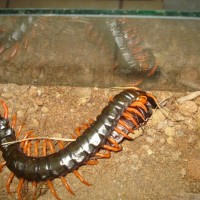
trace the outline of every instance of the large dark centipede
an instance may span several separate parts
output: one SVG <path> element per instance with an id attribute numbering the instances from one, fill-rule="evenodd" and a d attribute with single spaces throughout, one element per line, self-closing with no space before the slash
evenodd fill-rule
<path id="1" fill-rule="evenodd" d="M 5 103 L 1 100 L 4 110 L 4 116 L 0 116 L 0 148 L 2 152 L 2 155 L 5 161 L 2 165 L 1 168 L 6 165 L 12 173 L 7 183 L 7 190 L 9 190 L 10 184 L 14 176 L 19 177 L 19 183 L 17 188 L 18 198 L 22 200 L 21 189 L 25 180 L 32 182 L 34 187 L 36 187 L 38 182 L 46 181 L 51 191 L 56 199 L 60 199 L 57 194 L 51 181 L 54 179 L 59 177 L 69 192 L 73 194 L 71 189 L 64 177 L 69 173 L 73 172 L 77 178 L 79 178 L 84 184 L 89 185 L 79 173 L 77 170 L 81 166 L 85 164 L 96 164 L 98 158 L 110 158 L 110 151 L 119 151 L 123 148 L 119 144 L 125 139 L 131 140 L 131 138 L 128 134 L 146 124 L 152 114 L 152 110 L 159 106 L 158 105 L 155 97 L 150 93 L 137 89 L 132 89 L 123 91 L 115 96 L 102 111 L 95 121 L 92 122 L 81 135 L 79 129 L 77 129 L 77 137 L 76 141 L 70 143 L 68 146 L 64 147 L 62 143 L 60 143 L 61 150 L 56 153 L 51 142 L 49 143 L 52 154 L 46 156 L 46 142 L 43 146 L 43 156 L 38 158 L 37 151 L 38 146 L 36 146 L 35 156 L 30 156 L 28 149 L 28 147 L 18 143 L 10 145 L 2 145 L 3 143 L 17 140 L 17 136 L 21 130 L 15 132 L 14 128 L 16 121 L 15 117 L 11 125 L 9 124 L 8 117 L 8 109 Z M 108 151 L 103 153 L 101 149 Z"/>

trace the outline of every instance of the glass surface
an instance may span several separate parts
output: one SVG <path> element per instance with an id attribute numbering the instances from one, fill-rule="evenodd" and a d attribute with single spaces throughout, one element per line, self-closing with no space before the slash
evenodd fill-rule
<path id="1" fill-rule="evenodd" d="M 111 10 L 65 10 L 67 9 L 53 10 L 48 9 L 40 10 L 28 9 L 22 10 L 14 9 L 0 10 L 0 83 L 7 83 L 49 85 L 58 85 L 112 87 L 118 86 L 141 85 L 145 89 L 174 90 L 178 91 L 187 90 L 200 90 L 200 45 L 200 17 L 200 12 L 151 11 Z"/>

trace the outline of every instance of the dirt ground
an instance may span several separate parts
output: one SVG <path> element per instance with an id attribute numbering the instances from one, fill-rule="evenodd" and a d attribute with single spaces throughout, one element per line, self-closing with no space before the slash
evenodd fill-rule
<path id="1" fill-rule="evenodd" d="M 121 152 L 113 153 L 110 159 L 101 159 L 96 166 L 84 166 L 80 167 L 79 171 L 92 186 L 86 186 L 79 181 L 73 174 L 68 174 L 66 178 L 75 193 L 74 196 L 69 194 L 59 179 L 54 180 L 53 184 L 61 199 L 104 199 L 108 200 L 115 199 L 123 200 L 128 199 L 170 199 L 175 200 L 182 199 L 186 200 L 193 199 L 200 199 L 200 171 L 199 167 L 200 163 L 200 137 L 199 133 L 200 127 L 200 97 L 180 103 L 177 99 L 188 95 L 188 93 L 177 93 L 153 91 L 152 92 L 163 106 L 163 111 L 168 113 L 167 119 L 160 110 L 156 110 L 151 118 L 142 130 L 135 132 L 141 136 L 132 141 L 125 141 L 122 143 L 123 149 Z M 84 88 L 60 86 L 51 87 L 47 86 L 20 86 L 13 84 L 0 84 L 0 90 L 1 98 L 8 104 L 9 108 L 10 117 L 16 112 L 18 116 L 17 126 L 19 126 L 25 120 L 24 132 L 33 128 L 38 136 L 59 137 L 69 138 L 76 127 L 97 116 L 108 102 L 109 97 L 115 95 L 119 90 L 92 88 Z M 0 189 L 0 199 L 18 199 L 15 191 L 19 180 L 15 178 L 11 186 L 11 195 L 7 195 L 5 184 L 10 173 L 6 166 L 0 175 L 1 176 Z M 54 199 L 51 193 L 45 183 L 40 183 L 37 189 L 38 199 Z M 25 184 L 22 191 L 23 199 L 30 199 L 32 194 L 32 188 L 31 184 Z M 0 161 L 4 160 L 0 155 Z M 2 114 L 2 107 L 0 111 Z"/>

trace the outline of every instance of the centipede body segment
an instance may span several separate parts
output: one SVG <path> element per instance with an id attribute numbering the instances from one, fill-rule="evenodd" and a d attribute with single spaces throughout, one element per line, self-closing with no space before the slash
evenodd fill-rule
<path id="1" fill-rule="evenodd" d="M 108 158 L 111 156 L 110 151 L 118 152 L 123 149 L 120 144 L 124 139 L 131 139 L 128 134 L 146 124 L 152 113 L 152 109 L 155 109 L 158 105 L 155 97 L 150 93 L 137 89 L 129 89 L 121 92 L 114 97 L 102 111 L 100 115 L 93 121 L 83 127 L 84 130 L 82 134 L 79 128 L 76 131 L 76 140 L 65 147 L 62 142 L 58 143 L 60 150 L 55 152 L 54 146 L 50 140 L 45 140 L 43 143 L 43 156 L 38 157 L 38 143 L 35 143 L 34 147 L 35 151 L 31 155 L 29 142 L 21 144 L 17 143 L 10 145 L 2 145 L 3 143 L 17 140 L 17 136 L 21 130 L 21 128 L 17 133 L 15 129 L 16 120 L 15 116 L 10 126 L 8 119 L 8 109 L 5 103 L 0 101 L 4 108 L 4 115 L 0 117 L 0 148 L 2 152 L 2 156 L 5 161 L 1 166 L 7 166 L 11 172 L 7 185 L 8 192 L 12 180 L 15 176 L 19 179 L 19 183 L 17 189 L 18 196 L 20 200 L 22 199 L 21 193 L 21 189 L 25 180 L 33 183 L 33 187 L 36 188 L 38 182 L 45 181 L 56 199 L 60 199 L 53 185 L 52 180 L 59 177 L 67 190 L 72 194 L 74 194 L 65 178 L 68 173 L 73 173 L 80 181 L 86 185 L 90 185 L 81 175 L 78 171 L 79 167 L 85 164 L 95 165 L 98 158 Z M 47 155 L 46 152 L 47 146 L 50 148 L 51 154 Z M 27 133 L 26 136 L 28 138 L 31 133 Z M 101 152 L 102 148 L 107 152 Z"/>

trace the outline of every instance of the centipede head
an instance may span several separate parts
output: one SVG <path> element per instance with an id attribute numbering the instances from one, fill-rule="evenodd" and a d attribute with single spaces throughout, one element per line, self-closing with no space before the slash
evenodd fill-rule
<path id="1" fill-rule="evenodd" d="M 131 89 L 128 90 L 133 92 L 131 93 L 135 93 L 135 96 L 139 96 L 138 97 L 142 96 L 146 96 L 147 97 L 147 101 L 150 105 L 151 103 L 151 106 L 153 109 L 158 108 L 159 108 L 159 105 L 157 100 L 155 96 L 152 94 L 143 90 L 138 89 L 140 88 L 134 87 Z"/>
<path id="2" fill-rule="evenodd" d="M 151 106 L 153 109 L 158 108 L 160 107 L 158 102 L 155 96 L 154 97 L 151 93 L 147 93 L 147 100 L 151 105 Z"/>

